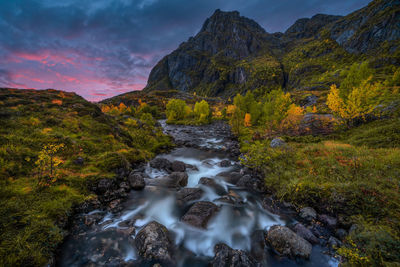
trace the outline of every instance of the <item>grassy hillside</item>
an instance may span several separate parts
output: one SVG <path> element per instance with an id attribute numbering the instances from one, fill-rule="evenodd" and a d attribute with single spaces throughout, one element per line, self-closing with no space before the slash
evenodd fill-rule
<path id="1" fill-rule="evenodd" d="M 171 144 L 169 138 L 163 135 L 160 129 L 151 124 L 133 118 L 103 114 L 98 106 L 85 100 L 76 94 L 53 90 L 38 91 L 32 90 L 0 89 L 0 229 L 0 266 L 44 266 L 52 252 L 63 239 L 65 225 L 73 207 L 83 201 L 97 197 L 88 190 L 88 185 L 101 178 L 113 179 L 117 168 L 130 169 L 138 163 L 149 159 Z M 64 146 L 53 156 L 59 166 L 54 168 L 56 172 L 50 175 L 48 165 L 41 170 L 37 162 L 46 145 L 60 145 Z M 139 124 L 126 123 L 130 119 L 138 120 Z"/>

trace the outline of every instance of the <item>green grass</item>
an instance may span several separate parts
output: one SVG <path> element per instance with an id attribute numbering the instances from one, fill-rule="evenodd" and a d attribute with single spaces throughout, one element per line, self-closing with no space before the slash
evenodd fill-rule
<path id="1" fill-rule="evenodd" d="M 63 239 L 67 220 L 74 207 L 85 200 L 95 197 L 87 188 L 87 184 L 102 178 L 115 178 L 115 168 L 130 168 L 139 163 L 147 160 L 172 145 L 170 138 L 164 135 L 160 128 L 154 127 L 154 121 L 145 122 L 138 119 L 126 118 L 123 113 L 112 116 L 102 113 L 99 107 L 74 94 L 52 90 L 38 91 L 30 90 L 0 89 L 0 169 L 0 266 L 44 266 L 55 249 Z M 57 155 L 63 163 L 57 168 L 56 179 L 48 186 L 39 186 L 37 169 L 35 162 L 45 144 L 64 144 L 65 148 Z M 76 157 L 81 157 L 85 160 L 83 165 L 74 164 Z"/>
<path id="2" fill-rule="evenodd" d="M 246 153 L 245 164 L 259 171 L 264 174 L 266 185 L 280 198 L 293 203 L 300 207 L 309 206 L 313 207 L 319 211 L 345 217 L 354 223 L 358 225 L 358 229 L 352 233 L 347 239 L 344 247 L 337 251 L 347 258 L 349 265 L 376 266 L 382 266 L 388 263 L 400 263 L 400 257 L 398 253 L 400 246 L 400 165 L 399 122 L 397 118 L 383 121 L 376 121 L 335 135 L 322 138 L 316 137 L 286 137 L 290 148 L 284 149 L 273 149 L 269 147 L 269 140 L 251 141 L 251 129 L 241 135 L 242 151 Z"/>

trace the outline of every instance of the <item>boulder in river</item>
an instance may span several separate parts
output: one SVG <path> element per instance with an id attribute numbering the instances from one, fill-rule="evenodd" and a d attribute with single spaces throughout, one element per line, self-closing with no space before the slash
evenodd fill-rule
<path id="1" fill-rule="evenodd" d="M 153 260 L 170 263 L 174 262 L 172 255 L 172 245 L 167 228 L 154 220 L 146 225 L 140 230 L 136 236 L 135 240 L 135 244 L 137 249 L 140 256 L 147 260 Z"/>
<path id="2" fill-rule="evenodd" d="M 286 256 L 291 258 L 295 258 L 299 257 L 300 258 L 309 259 L 312 249 L 312 245 L 307 241 L 303 238 L 298 235 L 287 227 L 283 226 L 275 225 L 270 228 L 267 233 L 266 239 L 273 249 L 281 255 Z"/>
<path id="3" fill-rule="evenodd" d="M 201 184 L 209 187 L 215 190 L 218 194 L 222 194 L 226 192 L 224 188 L 224 187 L 217 183 L 215 179 L 206 177 L 202 177 L 199 181 L 199 184 Z"/>
<path id="4" fill-rule="evenodd" d="M 173 161 L 171 167 L 172 171 L 175 172 L 185 172 L 186 170 L 186 164 L 184 162 L 180 161 Z"/>
<path id="5" fill-rule="evenodd" d="M 183 188 L 177 192 L 176 196 L 177 204 L 181 206 L 186 204 L 189 202 L 199 199 L 203 196 L 204 193 L 202 189 L 198 188 Z"/>
<path id="6" fill-rule="evenodd" d="M 128 181 L 132 189 L 136 190 L 140 190 L 144 188 L 146 184 L 145 183 L 144 177 L 139 173 L 135 173 L 133 172 L 129 174 Z"/>
<path id="7" fill-rule="evenodd" d="M 225 244 L 221 243 L 215 245 L 214 249 L 215 255 L 213 259 L 208 266 L 217 267 L 223 267 L 227 266 L 238 267 L 245 267 L 260 266 L 256 262 L 247 252 L 240 250 L 236 250 L 231 248 Z"/>
<path id="8" fill-rule="evenodd" d="M 183 187 L 187 185 L 188 181 L 188 174 L 185 172 L 174 172 L 169 175 L 169 178 L 176 182 L 176 185 L 179 187 Z"/>
<path id="9" fill-rule="evenodd" d="M 162 158 L 156 158 L 149 162 L 150 166 L 150 167 L 161 170 L 164 170 L 168 172 L 171 172 L 172 168 L 172 164 L 168 159 Z"/>
<path id="10" fill-rule="evenodd" d="M 306 240 L 313 244 L 318 244 L 319 242 L 318 238 L 313 234 L 311 230 L 307 228 L 303 225 L 301 223 L 297 223 L 294 227 L 294 231 L 300 236 Z"/>
<path id="11" fill-rule="evenodd" d="M 187 212 L 181 219 L 182 221 L 195 227 L 202 228 L 206 228 L 209 221 L 217 212 L 220 209 L 214 203 L 207 201 L 199 201 L 201 202 L 197 202 L 192 206 L 190 208 Z"/>
<path id="12" fill-rule="evenodd" d="M 222 173 L 218 173 L 217 176 L 221 177 L 227 182 L 232 184 L 236 184 L 240 179 L 243 176 L 238 172 L 220 172 Z"/>
<path id="13" fill-rule="evenodd" d="M 219 162 L 219 166 L 222 167 L 227 167 L 231 166 L 231 164 L 230 160 L 221 160 L 223 161 Z"/>

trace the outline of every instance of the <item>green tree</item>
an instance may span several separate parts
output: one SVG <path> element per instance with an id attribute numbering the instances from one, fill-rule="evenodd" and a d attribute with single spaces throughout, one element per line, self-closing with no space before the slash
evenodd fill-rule
<path id="1" fill-rule="evenodd" d="M 267 130 L 271 131 L 272 130 L 277 128 L 282 120 L 287 116 L 287 112 L 289 108 L 292 103 L 289 93 L 285 93 L 281 90 L 277 89 L 271 91 L 265 96 L 263 105 L 262 110 L 262 114 L 261 119 L 266 126 Z"/>
<path id="2" fill-rule="evenodd" d="M 202 102 L 196 102 L 194 108 L 194 113 L 197 118 L 198 122 L 202 123 L 206 123 L 209 122 L 210 112 L 210 108 L 208 103 L 204 100 L 200 101 Z"/>
<path id="3" fill-rule="evenodd" d="M 366 80 L 373 76 L 373 71 L 368 65 L 368 63 L 369 62 L 365 61 L 360 64 L 358 63 L 354 63 L 350 68 L 348 71 L 344 72 L 345 76 L 346 76 L 342 82 L 340 86 L 340 95 L 342 99 L 346 99 L 346 97 L 350 94 L 353 89 L 353 88 L 358 87 Z"/>
<path id="4" fill-rule="evenodd" d="M 188 107 L 185 102 L 184 100 L 178 99 L 172 99 L 167 103 L 166 108 L 166 110 L 167 122 L 171 122 L 184 119 L 188 114 Z"/>

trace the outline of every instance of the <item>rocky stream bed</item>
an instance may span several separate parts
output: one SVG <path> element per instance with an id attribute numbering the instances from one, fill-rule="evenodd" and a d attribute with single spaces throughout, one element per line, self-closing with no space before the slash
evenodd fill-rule
<path id="1" fill-rule="evenodd" d="M 81 206 L 71 225 L 70 233 L 59 250 L 55 266 L 317 266 L 338 266 L 338 261 L 332 256 L 332 247 L 340 245 L 341 232 L 336 219 L 327 215 L 318 214 L 311 208 L 296 210 L 293 204 L 275 201 L 273 197 L 265 193 L 266 189 L 263 181 L 257 174 L 239 164 L 237 160 L 240 153 L 237 141 L 231 136 L 229 127 L 221 121 L 205 126 L 171 126 L 161 122 L 165 132 L 174 137 L 177 147 L 169 153 L 160 155 L 147 164 L 129 171 L 121 170 L 116 181 L 107 179 L 100 180 L 92 189 L 100 197 Z"/>

